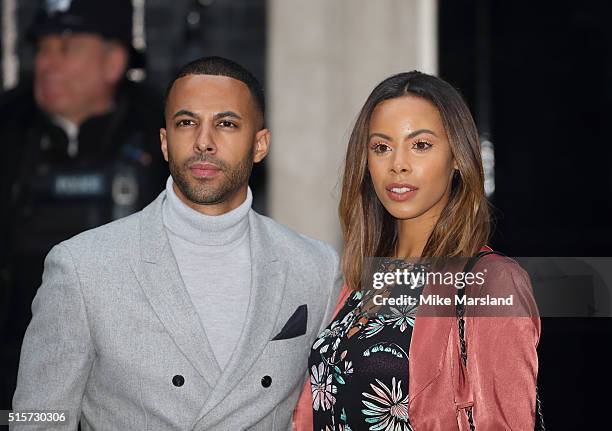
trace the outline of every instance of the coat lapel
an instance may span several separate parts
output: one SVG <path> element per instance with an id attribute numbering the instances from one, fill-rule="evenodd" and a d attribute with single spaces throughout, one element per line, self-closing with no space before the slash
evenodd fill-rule
<path id="1" fill-rule="evenodd" d="M 213 392 L 200 412 L 196 424 L 203 420 L 236 386 L 245 376 L 254 363 L 259 359 L 264 348 L 274 335 L 273 331 L 277 320 L 285 289 L 286 269 L 284 264 L 275 254 L 274 241 L 268 233 L 265 226 L 259 216 L 253 211 L 249 211 L 249 228 L 251 255 L 251 289 L 248 309 L 242 333 L 235 349 L 224 371 Z"/>
<path id="2" fill-rule="evenodd" d="M 182 280 L 176 261 L 171 249 L 162 221 L 162 206 L 165 196 L 165 191 L 160 196 L 140 213 L 140 259 L 132 263 L 132 267 L 141 286 L 150 304 L 157 316 L 182 352 L 211 388 L 215 386 L 221 375 L 221 370 L 215 358 L 196 311 Z"/>

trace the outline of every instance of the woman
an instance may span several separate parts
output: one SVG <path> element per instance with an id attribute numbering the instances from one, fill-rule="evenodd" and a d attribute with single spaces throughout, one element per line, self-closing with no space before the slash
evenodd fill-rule
<path id="1" fill-rule="evenodd" d="M 535 307 L 527 274 L 513 260 L 497 255 L 488 255 L 480 259 L 473 271 L 486 267 L 486 285 L 514 294 L 516 298 L 514 315 L 503 317 L 465 317 L 466 359 L 463 363 L 457 316 L 449 313 L 441 317 L 416 317 L 419 306 L 373 307 L 373 296 L 379 292 L 362 282 L 362 274 L 368 272 L 368 257 L 409 258 L 468 257 L 489 249 L 486 245 L 490 233 L 488 205 L 484 194 L 483 175 L 478 134 L 469 110 L 456 90 L 441 79 L 414 71 L 389 77 L 373 90 L 359 114 L 348 145 L 339 213 L 345 244 L 342 264 L 346 283 L 331 323 L 313 344 L 309 361 L 310 377 L 294 415 L 294 428 L 322 430 L 469 430 L 534 429 L 536 400 L 537 354 L 540 326 Z M 403 265 L 391 259 L 382 264 Z"/>

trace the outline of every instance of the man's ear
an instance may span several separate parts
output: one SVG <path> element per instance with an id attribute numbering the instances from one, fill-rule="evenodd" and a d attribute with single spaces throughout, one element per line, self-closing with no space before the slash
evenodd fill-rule
<path id="1" fill-rule="evenodd" d="M 165 161 L 168 162 L 168 158 L 167 137 L 167 133 L 165 128 L 160 128 L 160 138 L 161 148 Z"/>
<path id="2" fill-rule="evenodd" d="M 258 163 L 264 159 L 268 153 L 270 144 L 270 140 L 271 136 L 269 129 L 265 128 L 257 132 L 255 137 L 254 160 L 255 163 Z"/>
<path id="3" fill-rule="evenodd" d="M 120 81 L 123 77 L 127 68 L 129 60 L 129 55 L 127 49 L 118 43 L 110 42 L 108 49 L 105 67 L 106 78 L 109 82 L 114 84 Z"/>

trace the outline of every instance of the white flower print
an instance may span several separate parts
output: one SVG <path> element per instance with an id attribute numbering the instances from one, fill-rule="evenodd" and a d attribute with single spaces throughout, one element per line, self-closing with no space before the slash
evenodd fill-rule
<path id="1" fill-rule="evenodd" d="M 385 325 L 388 323 L 385 319 L 385 315 L 377 315 L 374 319 L 370 319 L 364 331 L 360 336 L 360 338 L 369 338 L 377 334 L 384 329 Z"/>
<path id="2" fill-rule="evenodd" d="M 316 350 L 320 347 L 319 352 L 324 354 L 328 350 L 330 345 L 329 343 L 325 344 L 324 343 L 333 341 L 332 350 L 336 350 L 341 341 L 341 337 L 343 332 L 343 328 L 338 321 L 334 321 L 329 329 L 328 327 L 322 332 L 318 335 L 317 339 L 314 343 L 312 348 Z"/>
<path id="3" fill-rule="evenodd" d="M 311 368 L 311 388 L 313 400 L 313 408 L 316 412 L 320 407 L 322 411 L 329 410 L 335 403 L 336 399 L 334 395 L 337 393 L 337 388 L 332 383 L 333 376 L 328 371 L 326 366 L 323 362 L 318 365 L 318 369 L 314 364 Z"/>
<path id="4" fill-rule="evenodd" d="M 362 410 L 362 414 L 366 415 L 365 421 L 371 425 L 368 430 L 375 431 L 413 431 L 408 421 L 408 394 L 404 398 L 401 388 L 401 380 L 396 380 L 393 376 L 390 388 L 376 378 L 377 385 L 370 384 L 374 394 L 363 392 L 362 395 L 365 398 L 361 401 L 367 408 Z"/>
<path id="5" fill-rule="evenodd" d="M 399 327 L 400 331 L 403 332 L 407 329 L 408 325 L 414 326 L 414 322 L 416 317 L 418 307 L 407 305 L 406 306 L 390 307 L 392 314 L 387 315 L 387 323 L 394 323 L 393 328 Z"/>

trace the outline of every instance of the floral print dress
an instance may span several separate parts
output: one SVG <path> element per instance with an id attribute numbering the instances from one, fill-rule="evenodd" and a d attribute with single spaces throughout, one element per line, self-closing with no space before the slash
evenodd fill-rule
<path id="1" fill-rule="evenodd" d="M 381 291 L 372 288 L 352 293 L 329 326 L 321 333 L 313 344 L 309 360 L 310 379 L 313 402 L 313 422 L 315 431 L 341 430 L 346 431 L 371 430 L 412 431 L 408 415 L 408 353 L 417 306 L 403 305 L 375 305 L 374 296 L 381 295 Z M 386 287 L 382 294 L 386 297 L 396 297 L 406 292 L 398 287 Z M 390 267 L 409 265 L 399 261 L 388 260 L 383 264 Z M 416 295 L 422 291 L 422 286 L 417 286 Z"/>

